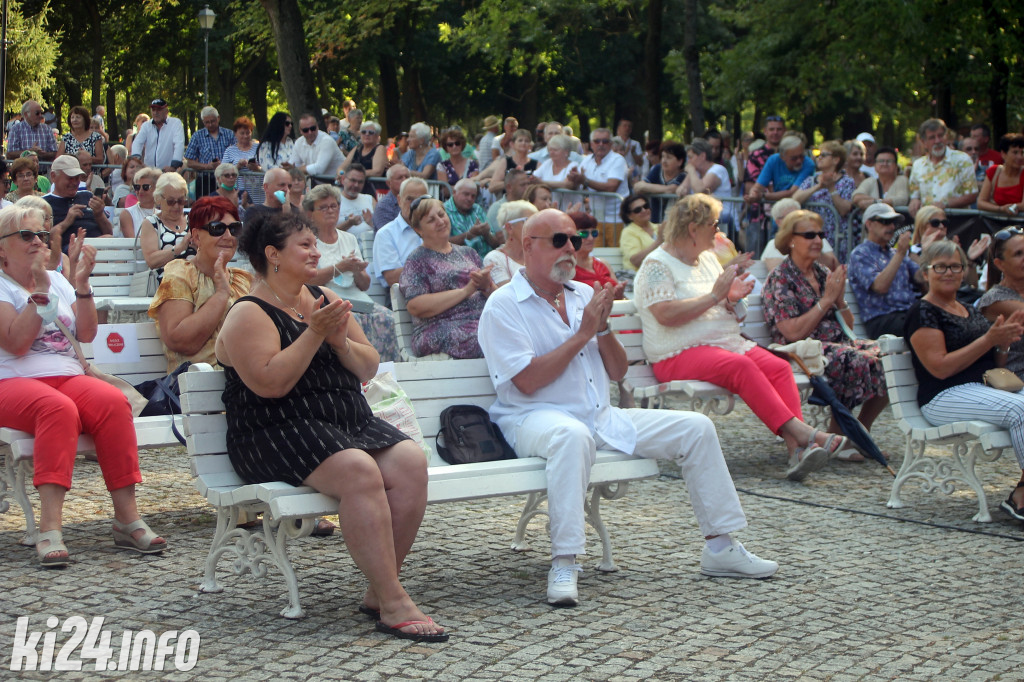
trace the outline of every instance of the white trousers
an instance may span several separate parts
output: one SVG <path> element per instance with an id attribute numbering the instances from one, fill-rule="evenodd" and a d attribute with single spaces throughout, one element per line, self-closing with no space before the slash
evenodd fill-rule
<path id="1" fill-rule="evenodd" d="M 681 467 L 701 534 L 711 536 L 734 532 L 746 527 L 746 520 L 722 452 L 715 428 L 711 420 L 699 413 L 668 410 L 623 409 L 637 428 L 638 438 L 634 454 L 639 457 L 673 459 Z M 552 547 L 552 556 L 585 554 L 585 524 L 584 503 L 597 450 L 608 448 L 603 440 L 591 433 L 583 423 L 555 410 L 538 410 L 530 414 L 517 429 L 515 436 L 517 454 L 521 457 L 542 457 L 546 459 L 547 488 Z"/>

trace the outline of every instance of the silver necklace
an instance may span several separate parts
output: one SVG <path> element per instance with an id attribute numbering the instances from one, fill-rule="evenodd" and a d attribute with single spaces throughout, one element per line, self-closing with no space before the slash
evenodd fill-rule
<path id="1" fill-rule="evenodd" d="M 531 286 L 536 292 L 542 293 L 553 297 L 554 301 L 554 307 L 559 308 L 561 307 L 561 302 L 558 297 L 561 295 L 562 291 L 553 292 L 543 289 L 532 282 L 524 273 L 524 277 Z"/>
<path id="2" fill-rule="evenodd" d="M 285 303 L 276 292 L 269 284 L 266 280 L 263 280 L 263 284 L 267 286 L 267 287 L 282 305 L 291 309 L 295 314 L 299 320 L 304 320 L 304 317 L 296 308 Z"/>

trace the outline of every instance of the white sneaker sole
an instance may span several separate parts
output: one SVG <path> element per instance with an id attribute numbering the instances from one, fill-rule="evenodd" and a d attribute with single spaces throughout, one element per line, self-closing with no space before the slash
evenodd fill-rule
<path id="1" fill-rule="evenodd" d="M 742 579 L 754 579 L 763 580 L 771 577 L 779 570 L 775 568 L 754 574 L 726 570 L 706 569 L 703 566 L 700 571 L 702 575 L 709 577 L 731 578 Z"/>

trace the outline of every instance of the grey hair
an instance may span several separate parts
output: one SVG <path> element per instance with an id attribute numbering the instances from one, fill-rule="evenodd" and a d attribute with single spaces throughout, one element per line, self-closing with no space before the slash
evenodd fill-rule
<path id="1" fill-rule="evenodd" d="M 706 158 L 710 160 L 713 153 L 712 147 L 706 139 L 700 138 L 695 138 L 688 149 L 695 154 L 703 154 Z"/>
<path id="2" fill-rule="evenodd" d="M 800 147 L 805 147 L 805 144 L 801 138 L 795 135 L 786 135 L 780 142 L 778 148 L 778 152 L 780 155 L 792 149 Z"/>
<path id="3" fill-rule="evenodd" d="M 945 132 L 949 129 L 943 119 L 936 118 L 931 118 L 924 121 L 919 128 L 918 133 L 919 137 L 923 139 L 927 133 L 936 130 L 941 130 Z"/>
<path id="4" fill-rule="evenodd" d="M 315 203 L 326 198 L 333 198 L 340 203 L 341 199 L 341 190 L 335 186 L 330 184 L 323 183 L 315 186 L 304 197 L 302 203 L 302 209 L 310 214 L 314 209 Z"/>
<path id="5" fill-rule="evenodd" d="M 381 133 L 382 129 L 381 125 L 375 121 L 369 120 L 371 121 L 364 121 L 360 127 L 360 130 L 367 128 L 372 128 L 377 134 Z"/>
<path id="6" fill-rule="evenodd" d="M 930 268 L 932 262 L 936 259 L 956 255 L 959 259 L 962 266 L 967 267 L 967 257 L 963 250 L 957 243 L 947 239 L 935 241 L 923 250 L 921 257 L 921 266 L 926 269 Z"/>
<path id="7" fill-rule="evenodd" d="M 237 173 L 238 167 L 234 164 L 225 162 L 218 165 L 214 171 L 215 179 L 219 181 L 223 175 L 227 172 L 232 170 Z"/>
<path id="8" fill-rule="evenodd" d="M 154 193 L 154 197 L 157 202 L 161 202 L 165 191 L 168 187 L 182 191 L 187 198 L 188 192 L 188 186 L 181 174 L 174 172 L 162 173 L 157 181 Z"/>
<path id="9" fill-rule="evenodd" d="M 465 187 L 472 186 L 476 189 L 479 194 L 479 189 L 475 181 L 469 178 L 463 178 L 456 182 L 453 189 L 457 191 Z"/>
<path id="10" fill-rule="evenodd" d="M 46 200 L 39 196 L 29 195 L 19 199 L 14 205 L 19 206 L 37 209 L 43 211 L 44 217 L 48 213 L 52 215 L 52 208 Z"/>
<path id="11" fill-rule="evenodd" d="M 46 217 L 43 211 L 39 208 L 34 206 L 20 205 L 20 200 L 17 204 L 6 208 L 0 212 L 0 229 L 5 233 L 15 232 L 21 229 L 25 219 L 29 216 L 34 216 L 39 218 L 40 222 L 44 222 Z"/>
<path id="12" fill-rule="evenodd" d="M 563 150 L 561 151 L 571 152 L 575 145 L 571 137 L 563 133 L 553 136 L 548 142 L 548 147 Z"/>
<path id="13" fill-rule="evenodd" d="M 21 113 L 24 117 L 26 115 L 30 106 L 35 100 L 30 99 L 24 102 L 21 109 Z"/>
<path id="14" fill-rule="evenodd" d="M 527 218 L 539 212 L 537 208 L 529 202 L 524 200 L 517 200 L 502 204 L 497 213 L 497 224 L 502 227 L 509 221 L 521 218 Z"/>
<path id="15" fill-rule="evenodd" d="M 209 105 L 202 108 L 200 119 L 205 118 L 209 116 L 214 116 L 218 118 L 220 117 L 218 110 L 214 106 Z"/>
<path id="16" fill-rule="evenodd" d="M 404 180 L 400 186 L 399 196 L 403 198 L 407 196 L 413 191 L 412 186 L 415 185 L 422 188 L 421 194 L 428 194 L 428 184 L 421 178 L 413 176 Z"/>
<path id="17" fill-rule="evenodd" d="M 607 128 L 594 128 L 590 133 L 589 139 L 592 143 L 595 134 L 600 133 L 606 133 L 610 136 L 612 135 L 612 131 Z"/>
<path id="18" fill-rule="evenodd" d="M 790 213 L 801 208 L 801 203 L 790 197 L 786 197 L 776 202 L 772 207 L 770 212 L 772 219 L 779 223 Z"/>
<path id="19" fill-rule="evenodd" d="M 417 137 L 417 139 L 425 140 L 429 140 L 431 135 L 431 129 L 425 122 L 418 122 L 409 127 L 408 134 Z"/>
<path id="20" fill-rule="evenodd" d="M 400 168 L 406 168 L 408 171 L 407 167 L 400 163 L 391 166 L 386 170 L 385 176 L 387 180 L 391 180 L 395 172 Z"/>
<path id="21" fill-rule="evenodd" d="M 145 166 L 144 167 L 137 169 L 133 180 L 134 183 L 141 184 L 141 181 L 146 178 L 152 178 L 154 182 L 158 181 L 163 172 L 160 168 Z"/>

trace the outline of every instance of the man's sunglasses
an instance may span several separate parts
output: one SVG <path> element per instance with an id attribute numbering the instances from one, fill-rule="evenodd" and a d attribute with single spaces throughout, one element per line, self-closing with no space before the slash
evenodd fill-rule
<path id="1" fill-rule="evenodd" d="M 301 132 L 304 133 L 312 132 L 318 129 L 317 126 L 313 125 L 315 126 L 305 127 L 301 128 Z"/>
<path id="2" fill-rule="evenodd" d="M 584 238 L 577 234 L 571 236 L 565 233 L 557 233 L 549 237 L 539 236 L 531 236 L 530 239 L 546 239 L 550 240 L 554 248 L 559 249 L 563 248 L 567 242 L 571 243 L 575 250 L 580 250 Z"/>
<path id="3" fill-rule="evenodd" d="M 645 210 L 649 210 L 651 206 L 647 203 L 643 203 L 643 204 L 632 208 L 628 211 L 632 214 L 637 214 Z"/>
<path id="4" fill-rule="evenodd" d="M 898 217 L 891 217 L 887 218 L 873 218 L 874 221 L 884 225 L 891 225 L 895 224 L 898 225 L 902 224 L 902 218 Z"/>
<path id="5" fill-rule="evenodd" d="M 578 232 L 579 236 L 584 239 L 590 237 L 597 238 L 600 234 L 600 229 L 592 229 L 590 230 L 582 230 Z"/>
<path id="6" fill-rule="evenodd" d="M 821 231 L 810 231 L 806 232 L 794 232 L 794 234 L 808 240 L 812 240 L 816 238 L 824 240 L 826 236 L 825 232 Z"/>
<path id="7" fill-rule="evenodd" d="M 223 235 L 225 231 L 229 231 L 231 235 L 237 237 L 241 232 L 244 224 L 240 222 L 226 223 L 219 221 L 214 221 L 199 228 L 205 230 L 213 237 L 219 237 Z"/>
<path id="8" fill-rule="evenodd" d="M 36 232 L 29 230 L 17 230 L 1 236 L 0 239 L 2 239 L 16 235 L 20 235 L 21 239 L 26 242 L 31 242 L 34 238 L 38 237 L 43 244 L 48 246 L 50 242 L 50 231 L 40 231 Z"/>

